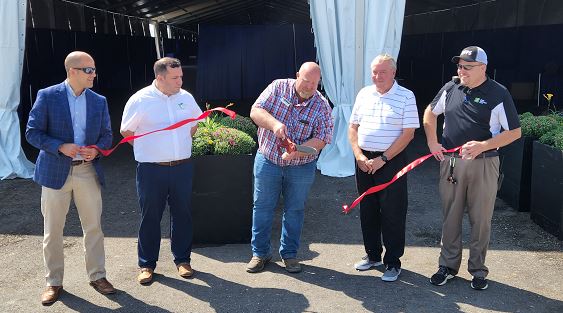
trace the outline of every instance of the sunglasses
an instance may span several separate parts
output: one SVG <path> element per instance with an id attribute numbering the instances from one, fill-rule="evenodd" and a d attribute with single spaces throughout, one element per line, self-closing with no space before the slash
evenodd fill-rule
<path id="1" fill-rule="evenodd" d="M 475 67 L 483 65 L 483 64 L 472 65 L 468 65 L 458 64 L 456 65 L 458 69 L 463 69 L 469 71 L 473 69 Z"/>
<path id="2" fill-rule="evenodd" d="M 167 64 L 170 68 L 177 68 L 181 66 L 182 65 L 178 62 L 171 62 Z"/>
<path id="3" fill-rule="evenodd" d="M 94 67 L 84 67 L 82 68 L 73 68 L 76 69 L 81 70 L 86 74 L 92 74 L 96 72 L 96 68 Z"/>

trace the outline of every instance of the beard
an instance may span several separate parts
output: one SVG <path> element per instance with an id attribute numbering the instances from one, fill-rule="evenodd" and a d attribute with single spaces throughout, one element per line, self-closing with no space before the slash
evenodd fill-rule
<path id="1" fill-rule="evenodd" d="M 314 91 L 307 92 L 305 91 L 298 91 L 299 96 L 304 99 L 308 99 L 312 97 L 314 93 Z"/>

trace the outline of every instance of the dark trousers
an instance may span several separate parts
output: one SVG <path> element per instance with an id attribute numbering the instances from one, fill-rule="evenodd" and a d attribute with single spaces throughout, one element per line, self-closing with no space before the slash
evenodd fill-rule
<path id="1" fill-rule="evenodd" d="M 404 254 L 405 238 L 405 222 L 408 203 L 407 188 L 407 177 L 404 175 L 385 189 L 365 197 L 360 205 L 360 218 L 365 250 L 371 261 L 380 261 L 383 250 L 382 245 L 382 238 L 386 251 L 382 262 L 389 266 L 401 266 L 400 257 Z M 389 161 L 381 168 L 371 175 L 361 171 L 356 165 L 356 180 L 358 193 L 361 194 L 371 187 L 387 182 L 406 165 L 406 153 L 402 152 Z M 364 155 L 371 159 L 382 154 L 379 152 L 364 151 Z"/>
<path id="2" fill-rule="evenodd" d="M 161 236 L 160 222 L 167 203 L 170 209 L 170 234 L 171 248 L 176 265 L 186 262 L 190 262 L 193 235 L 192 226 L 191 203 L 193 164 L 188 162 L 174 166 L 164 166 L 151 163 L 137 163 L 137 189 L 141 213 L 141 219 L 138 236 L 138 265 L 142 267 L 155 268 L 159 255 Z"/>

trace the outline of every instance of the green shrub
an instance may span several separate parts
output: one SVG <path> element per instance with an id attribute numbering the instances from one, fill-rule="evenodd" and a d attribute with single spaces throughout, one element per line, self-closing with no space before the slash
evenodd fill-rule
<path id="1" fill-rule="evenodd" d="M 560 132 L 555 135 L 554 142 L 553 146 L 563 151 L 563 128 Z"/>
<path id="2" fill-rule="evenodd" d="M 244 132 L 254 138 L 256 138 L 257 134 L 257 127 L 254 123 L 251 118 L 242 116 L 237 114 L 234 120 L 227 116 L 222 117 L 217 121 L 221 124 L 227 127 L 236 129 Z"/>
<path id="3" fill-rule="evenodd" d="M 563 127 L 557 127 L 555 128 L 543 135 L 539 138 L 539 141 L 544 144 L 553 146 L 555 141 L 555 137 L 559 132 L 563 131 Z"/>
<path id="4" fill-rule="evenodd" d="M 226 127 L 222 126 L 214 129 L 205 127 L 205 124 L 201 123 L 193 139 L 192 156 L 211 155 L 230 155 L 247 154 L 252 153 L 256 145 L 256 143 L 252 137 L 245 133 L 236 129 Z"/>
<path id="5" fill-rule="evenodd" d="M 530 117 L 534 117 L 534 115 L 530 112 L 526 112 L 524 113 L 523 113 L 519 115 L 519 119 L 522 120 Z"/>
<path id="6" fill-rule="evenodd" d="M 521 120 L 521 128 L 523 136 L 531 136 L 534 140 L 538 139 L 542 136 L 555 129 L 560 124 L 555 117 L 551 115 L 547 116 L 538 116 L 526 117 Z"/>

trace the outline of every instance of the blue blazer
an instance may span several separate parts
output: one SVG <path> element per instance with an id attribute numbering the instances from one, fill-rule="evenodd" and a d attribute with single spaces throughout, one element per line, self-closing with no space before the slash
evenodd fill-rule
<path id="1" fill-rule="evenodd" d="M 30 112 L 25 135 L 28 142 L 40 150 L 36 163 L 34 175 L 34 181 L 43 186 L 55 189 L 61 189 L 69 174 L 72 159 L 57 150 L 61 144 L 74 142 L 74 134 L 69 105 L 64 82 L 38 91 L 37 98 Z M 106 98 L 86 88 L 85 92 L 86 102 L 86 128 L 85 145 L 96 145 L 102 149 L 110 149 L 112 142 L 112 133 L 109 113 Z M 100 184 L 104 186 L 104 176 L 98 157 L 93 162 Z"/>

